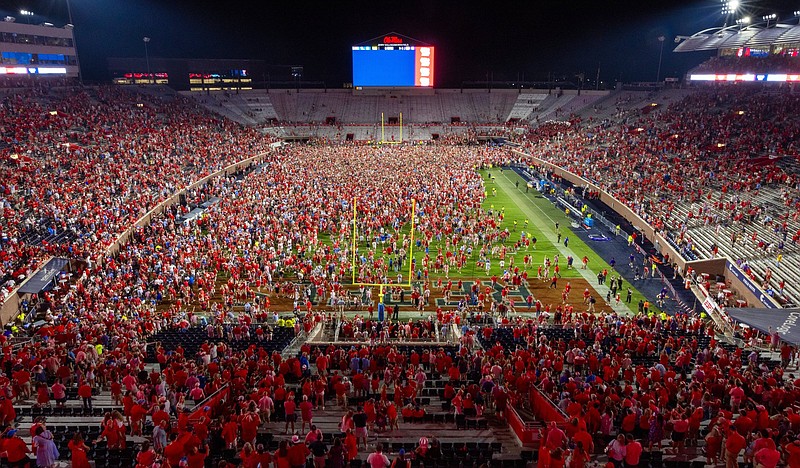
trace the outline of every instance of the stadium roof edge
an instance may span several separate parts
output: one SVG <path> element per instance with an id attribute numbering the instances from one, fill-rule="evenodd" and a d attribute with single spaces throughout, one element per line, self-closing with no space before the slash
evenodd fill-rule
<path id="1" fill-rule="evenodd" d="M 678 36 L 678 40 L 683 39 L 672 52 L 685 52 L 708 51 L 730 48 L 747 47 L 771 47 L 776 45 L 800 43 L 800 25 L 793 25 L 781 23 L 765 26 L 763 22 L 742 28 L 736 25 L 706 29 L 687 37 Z"/>

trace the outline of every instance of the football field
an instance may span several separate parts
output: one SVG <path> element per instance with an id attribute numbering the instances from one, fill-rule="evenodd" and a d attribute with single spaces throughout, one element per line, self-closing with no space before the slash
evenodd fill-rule
<path id="1" fill-rule="evenodd" d="M 490 266 L 488 270 L 480 263 L 478 251 L 472 251 L 462 269 L 451 268 L 446 277 L 443 270 L 436 271 L 429 265 L 431 300 L 425 311 L 432 311 L 439 307 L 448 308 L 455 307 L 460 299 L 468 298 L 471 285 L 480 280 L 482 290 L 490 284 L 493 276 L 501 278 L 513 259 L 513 264 L 523 270 L 523 257 L 529 254 L 533 260 L 527 269 L 528 283 L 509 292 L 509 298 L 514 301 L 518 313 L 529 313 L 525 301 L 528 295 L 555 309 L 557 305 L 564 303 L 561 293 L 568 281 L 572 289 L 566 303 L 574 306 L 576 312 L 584 312 L 589 307 L 583 304 L 583 291 L 588 288 L 596 300 L 595 312 L 615 310 L 619 314 L 637 313 L 639 301 L 645 298 L 626 280 L 619 292 L 620 303 L 613 297 L 608 301 L 608 280 L 617 275 L 614 269 L 573 232 L 570 218 L 534 189 L 526 190 L 527 183 L 513 171 L 494 168 L 480 171 L 485 187 L 486 197 L 481 208 L 487 212 L 502 213 L 502 220 L 497 220 L 499 229 L 508 229 L 510 237 L 501 245 L 507 248 L 502 264 L 498 255 L 489 256 Z M 415 273 L 420 272 L 426 254 L 435 259 L 439 251 L 447 252 L 446 241 L 433 238 L 426 250 L 415 243 L 413 254 L 416 264 Z M 552 262 L 558 254 L 561 277 L 556 288 L 550 288 L 550 279 L 537 280 L 537 270 L 548 258 Z M 439 278 L 445 284 L 452 280 L 453 291 L 449 298 L 444 298 L 442 290 L 437 287 Z M 422 315 L 408 307 L 401 307 L 400 318 L 416 318 Z M 513 248 L 523 235 L 530 239 L 536 238 L 535 246 Z M 500 280 L 494 287 L 491 296 L 499 300 L 504 283 Z M 609 271 L 605 285 L 598 284 L 597 274 L 605 269 Z M 408 281 L 408 264 L 401 269 L 404 284 Z M 410 236 L 410 222 L 399 230 L 403 235 Z M 411 285 L 422 288 L 423 283 L 415 274 Z M 359 253 L 369 248 L 366 242 L 359 242 Z M 573 268 L 567 269 L 567 256 L 573 257 Z M 628 287 L 632 290 L 631 303 L 626 303 Z M 589 258 L 587 269 L 581 268 L 584 256 Z M 378 297 L 378 286 L 372 286 L 374 299 Z M 660 313 L 653 303 L 649 312 Z M 402 305 L 410 307 L 407 294 Z M 463 287 L 456 288 L 460 280 Z"/>

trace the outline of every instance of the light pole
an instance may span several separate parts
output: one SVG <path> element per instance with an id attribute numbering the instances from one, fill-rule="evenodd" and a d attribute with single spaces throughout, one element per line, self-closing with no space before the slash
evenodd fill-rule
<path id="1" fill-rule="evenodd" d="M 777 14 L 773 13 L 774 14 L 765 15 L 761 18 L 765 21 L 766 21 L 766 28 L 769 28 L 769 24 L 771 20 L 777 20 Z"/>
<path id="2" fill-rule="evenodd" d="M 78 73 L 79 83 L 83 84 L 82 81 L 82 75 L 81 71 L 78 51 L 76 39 L 75 40 L 74 24 L 71 9 L 70 0 L 66 0 L 66 4 L 67 8 L 69 25 L 68 25 L 72 32 L 73 46 L 75 50 L 75 61 Z"/>
<path id="3" fill-rule="evenodd" d="M 148 37 L 143 37 L 143 40 L 145 48 L 146 65 L 147 69 L 147 73 L 149 80 L 151 77 L 151 72 L 149 58 L 148 48 L 148 44 L 152 38 Z"/>
<path id="4" fill-rule="evenodd" d="M 31 17 L 35 15 L 34 14 L 32 11 L 23 9 L 18 13 L 26 18 L 28 24 L 31 24 Z"/>
<path id="5" fill-rule="evenodd" d="M 739 25 L 740 29 L 743 28 L 747 27 L 751 22 L 751 17 L 747 16 L 736 20 L 736 23 Z"/>
<path id="6" fill-rule="evenodd" d="M 658 83 L 660 80 L 660 73 L 662 64 L 663 50 L 665 39 L 666 39 L 664 35 L 660 35 L 659 37 L 658 35 L 658 40 L 660 43 L 660 48 L 659 61 L 657 71 L 657 77 L 656 82 Z"/>
<path id="7" fill-rule="evenodd" d="M 721 0 L 722 5 L 723 4 L 721 13 L 726 17 L 726 19 L 723 27 L 726 27 L 728 24 L 728 20 L 735 14 L 738 9 L 740 5 L 739 0 Z"/>

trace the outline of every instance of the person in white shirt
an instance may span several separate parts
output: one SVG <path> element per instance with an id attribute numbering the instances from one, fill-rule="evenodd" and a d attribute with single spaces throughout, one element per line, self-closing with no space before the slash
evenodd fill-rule
<path id="1" fill-rule="evenodd" d="M 383 452 L 383 447 L 381 443 L 377 444 L 375 452 L 374 452 L 368 456 L 367 461 L 371 468 L 386 468 L 390 466 L 390 462 L 386 456 Z"/>
<path id="2" fill-rule="evenodd" d="M 617 468 L 622 467 L 627 453 L 625 440 L 625 436 L 623 434 L 619 434 L 615 439 L 611 441 L 607 447 L 607 452 L 609 459 Z"/>

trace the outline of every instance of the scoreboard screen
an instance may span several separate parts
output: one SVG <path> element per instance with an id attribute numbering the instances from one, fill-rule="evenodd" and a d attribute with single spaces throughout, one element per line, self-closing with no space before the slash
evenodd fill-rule
<path id="1" fill-rule="evenodd" d="M 353 70 L 353 86 L 358 87 L 434 87 L 434 47 L 409 45 L 402 43 L 393 36 L 383 37 L 384 42 L 376 45 L 352 46 Z"/>

